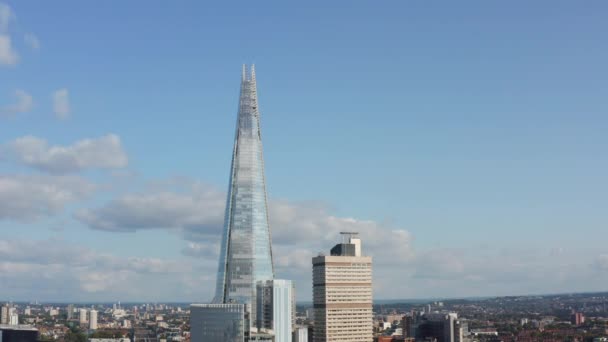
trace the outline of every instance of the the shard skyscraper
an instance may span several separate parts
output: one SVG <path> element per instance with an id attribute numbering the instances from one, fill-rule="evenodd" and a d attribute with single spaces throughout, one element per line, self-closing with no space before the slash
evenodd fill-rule
<path id="1" fill-rule="evenodd" d="M 255 294 L 257 282 L 274 279 L 270 230 L 268 222 L 268 213 L 260 123 L 260 116 L 258 104 L 254 65 L 249 71 L 243 65 L 238 113 L 229 184 L 216 287 L 214 303 L 232 303 L 249 304 L 254 308 L 256 299 Z"/>
<path id="2" fill-rule="evenodd" d="M 215 297 L 212 304 L 192 304 L 190 310 L 191 342 L 292 342 L 293 323 L 295 319 L 295 289 L 293 281 L 274 279 L 274 274 L 270 233 L 260 126 L 260 116 L 257 96 L 255 72 L 253 65 L 249 71 L 243 66 L 237 122 L 222 238 Z"/>

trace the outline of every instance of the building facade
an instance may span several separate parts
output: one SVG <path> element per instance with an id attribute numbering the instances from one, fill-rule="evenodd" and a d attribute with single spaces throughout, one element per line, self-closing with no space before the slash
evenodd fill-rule
<path id="1" fill-rule="evenodd" d="M 67 307 L 67 319 L 69 320 L 73 319 L 74 308 L 73 304 L 69 304 Z"/>
<path id="2" fill-rule="evenodd" d="M 19 325 L 19 317 L 17 313 L 16 312 L 9 314 L 9 325 Z"/>
<path id="3" fill-rule="evenodd" d="M 415 323 L 415 337 L 418 339 L 435 339 L 439 342 L 459 342 L 463 341 L 463 336 L 464 332 L 456 313 L 452 312 L 437 312 L 433 313 L 426 313 L 418 317 Z"/>
<path id="4" fill-rule="evenodd" d="M 38 330 L 28 325 L 8 325 L 0 324 L 0 342 L 34 342 L 38 341 Z"/>
<path id="5" fill-rule="evenodd" d="M 82 324 L 86 324 L 87 322 L 87 310 L 88 309 L 83 308 L 79 309 L 79 323 Z"/>
<path id="6" fill-rule="evenodd" d="M 243 68 L 239 104 L 239 109 L 232 157 L 232 161 L 220 255 L 214 303 L 239 303 L 248 304 L 255 308 L 255 297 L 256 285 L 258 281 L 272 280 L 274 276 L 267 205 L 263 155 L 255 70 L 253 65 L 249 75 L 244 65 Z"/>
<path id="7" fill-rule="evenodd" d="M 9 310 L 10 306 L 7 304 L 6 304 L 2 306 L 0 316 L 0 324 L 8 324 L 9 322 Z"/>
<path id="8" fill-rule="evenodd" d="M 245 305 L 241 304 L 192 304 L 190 308 L 191 312 L 191 341 L 203 342 L 244 342 L 247 322 L 245 320 Z"/>
<path id="9" fill-rule="evenodd" d="M 583 313 L 579 312 L 573 312 L 571 316 L 571 324 L 578 326 L 583 324 L 585 321 L 585 317 Z"/>
<path id="10" fill-rule="evenodd" d="M 357 237 L 356 233 L 345 233 L 347 240 L 333 248 L 331 257 L 321 255 L 313 258 L 313 291 L 314 325 L 313 342 L 373 342 L 372 299 L 372 257 L 361 255 L 361 241 Z"/>
<path id="11" fill-rule="evenodd" d="M 95 310 L 91 310 L 89 313 L 89 329 L 91 330 L 95 330 L 99 327 L 97 326 L 98 320 L 98 312 Z"/>
<path id="12" fill-rule="evenodd" d="M 292 333 L 295 322 L 295 289 L 292 281 L 275 279 L 266 281 L 258 282 L 257 289 L 257 328 L 272 330 L 275 336 L 275 342 L 292 342 Z"/>

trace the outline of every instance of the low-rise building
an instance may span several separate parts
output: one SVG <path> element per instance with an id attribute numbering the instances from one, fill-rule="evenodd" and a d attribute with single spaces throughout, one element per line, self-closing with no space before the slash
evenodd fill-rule
<path id="1" fill-rule="evenodd" d="M 28 325 L 12 325 L 0 324 L 0 342 L 36 342 L 38 339 L 38 329 Z"/>

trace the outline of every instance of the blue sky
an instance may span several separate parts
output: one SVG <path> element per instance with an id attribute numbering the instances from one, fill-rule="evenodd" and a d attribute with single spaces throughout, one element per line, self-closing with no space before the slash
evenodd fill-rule
<path id="1" fill-rule="evenodd" d="M 376 298 L 495 295 L 600 290 L 608 269 L 607 231 L 608 117 L 608 50 L 605 43 L 607 4 L 600 1 L 577 3 L 563 1 L 434 3 L 418 1 L 321 3 L 245 2 L 211 6 L 193 1 L 174 3 L 155 1 L 54 2 L 4 1 L 0 13 L 0 166 L 1 177 L 0 242 L 0 284 L 9 288 L 7 299 L 71 300 L 76 299 L 206 300 L 211 297 L 216 258 L 216 239 L 229 172 L 241 63 L 256 63 L 268 183 L 278 276 L 296 278 L 299 299 L 309 300 L 309 256 L 331 247 L 335 237 L 326 234 L 346 227 L 369 231 L 369 251 L 375 258 Z M 161 286 L 126 294 L 119 283 L 152 279 Z M 55 270 L 42 278 L 32 278 L 32 273 L 51 268 Z M 23 251 L 29 248 L 40 250 L 36 258 Z M 73 263 L 76 254 L 88 255 L 85 261 Z M 41 289 L 38 280 L 54 285 Z M 67 280 L 74 286 L 60 288 Z"/>

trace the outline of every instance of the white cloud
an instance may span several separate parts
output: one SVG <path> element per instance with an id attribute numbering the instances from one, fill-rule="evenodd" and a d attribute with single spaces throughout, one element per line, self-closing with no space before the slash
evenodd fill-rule
<path id="1" fill-rule="evenodd" d="M 318 202 L 269 201 L 269 216 L 272 235 L 274 261 L 276 277 L 295 280 L 298 298 L 309 301 L 311 293 L 311 259 L 319 252 L 328 253 L 331 247 L 340 241 L 340 231 L 358 231 L 362 239 L 363 253 L 373 257 L 374 290 L 376 298 L 397 298 L 496 295 L 503 295 L 592 290 L 598 289 L 591 280 L 608 281 L 608 258 L 603 256 L 594 261 L 593 267 L 575 251 L 552 247 L 523 249 L 490 247 L 470 247 L 430 249 L 426 248 L 414 249 L 412 237 L 408 231 L 379 221 L 332 215 L 328 207 Z M 200 289 L 210 297 L 213 291 L 222 225 L 225 194 L 196 182 L 183 182 L 177 190 L 162 184 L 137 194 L 124 195 L 99 208 L 79 212 L 74 216 L 92 229 L 129 232 L 151 229 L 165 229 L 182 236 L 187 242 L 181 253 L 196 262 L 206 261 L 205 270 L 194 270 L 186 282 L 192 286 L 198 281 L 206 283 Z"/>
<path id="2" fill-rule="evenodd" d="M 294 280 L 303 288 L 297 291 L 305 296 L 310 290 L 307 285 L 310 281 L 311 258 L 321 251 L 328 253 L 330 248 L 339 241 L 341 231 L 358 231 L 363 239 L 363 252 L 374 257 L 374 261 L 382 269 L 400 267 L 414 258 L 410 234 L 405 230 L 387 226 L 372 220 L 366 220 L 330 215 L 327 207 L 316 203 L 300 202 L 292 202 L 281 200 L 269 202 L 270 209 L 269 213 L 273 244 L 273 254 L 277 276 Z M 198 259 L 205 259 L 215 266 L 218 260 L 220 240 L 225 202 L 225 193 L 197 182 L 183 182 L 179 190 L 169 189 L 161 184 L 158 188 L 135 194 L 127 194 L 109 202 L 100 208 L 83 210 L 76 213 L 74 217 L 92 229 L 116 232 L 129 232 L 151 229 L 166 229 L 181 235 L 189 241 L 181 254 Z M 215 268 L 210 277 L 215 278 Z"/>
<path id="3" fill-rule="evenodd" d="M 53 99 L 53 106 L 54 112 L 57 118 L 61 119 L 65 119 L 69 117 L 71 109 L 70 108 L 69 93 L 67 89 L 63 88 L 58 90 L 54 92 L 52 97 Z"/>
<path id="4" fill-rule="evenodd" d="M 116 297 L 145 300 L 164 298 L 186 299 L 175 295 L 177 288 L 190 294 L 194 284 L 190 274 L 194 266 L 186 260 L 168 260 L 144 257 L 118 257 L 56 239 L 44 240 L 18 240 L 0 239 L 0 286 L 3 290 L 3 295 L 13 298 L 28 300 L 33 298 L 51 300 L 73 300 L 82 299 L 87 300 L 102 299 L 107 300 Z M 125 283 L 138 283 L 136 287 L 125 287 Z"/>
<path id="5" fill-rule="evenodd" d="M 0 108 L 0 116 L 11 116 L 20 113 L 24 113 L 28 112 L 32 109 L 33 105 L 33 97 L 29 94 L 22 90 L 18 89 L 14 91 L 14 96 L 16 100 L 14 104 L 11 104 Z"/>
<path id="6" fill-rule="evenodd" d="M 274 259 L 276 277 L 295 280 L 299 300 L 310 300 L 311 258 L 321 251 L 326 253 L 338 240 L 340 230 L 359 231 L 363 241 L 363 253 L 374 257 L 374 286 L 376 298 L 396 298 L 526 294 L 570 291 L 597 290 L 599 285 L 608 280 L 608 258 L 605 253 L 594 259 L 585 258 L 577 251 L 561 248 L 559 255 L 551 245 L 540 248 L 499 248 L 495 246 L 427 249 L 413 250 L 411 235 L 406 231 L 372 221 L 331 215 L 326 207 L 319 204 L 283 201 L 270 201 Z M 97 209 L 92 209 L 76 214 L 76 218 L 94 229 L 125 232 L 161 228 L 182 235 L 187 240 L 181 252 L 184 257 L 181 261 L 153 258 L 118 257 L 91 251 L 85 248 L 46 242 L 0 242 L 0 272 L 11 272 L 16 277 L 0 279 L 0 286 L 18 294 L 19 287 L 30 287 L 30 294 L 40 292 L 46 296 L 82 296 L 86 299 L 110 299 L 118 293 L 139 298 L 173 299 L 178 288 L 183 300 L 203 300 L 211 297 L 214 289 L 222 220 L 224 193 L 199 183 L 186 181 L 155 184 L 141 193 L 122 196 Z M 144 284 L 132 293 L 119 292 L 125 282 Z M 76 284 L 68 294 L 59 292 L 64 283 Z M 48 283 L 46 290 L 32 289 L 33 283 Z M 12 193 L 30 193 L 29 188 Z M 0 203 L 7 204 L 6 197 L 0 197 Z M 10 209 L 10 213 L 23 211 Z"/>
<path id="7" fill-rule="evenodd" d="M 8 5 L 4 3 L 0 3 L 0 33 L 3 33 L 7 31 L 10 23 L 14 18 L 14 15 L 11 9 Z"/>
<path id="8" fill-rule="evenodd" d="M 71 173 L 94 168 L 112 169 L 125 167 L 128 162 L 128 158 L 122 147 L 120 139 L 117 135 L 109 134 L 95 139 L 84 139 L 67 146 L 49 146 L 46 140 L 31 136 L 25 136 L 14 140 L 0 147 L 0 155 L 9 160 L 29 166 L 48 173 L 59 174 Z"/>
<path id="9" fill-rule="evenodd" d="M 322 251 L 326 252 L 336 243 L 340 240 L 340 232 L 349 231 L 359 232 L 362 240 L 364 250 L 370 255 L 375 257 L 385 264 L 390 265 L 403 262 L 413 257 L 413 250 L 411 244 L 411 237 L 408 231 L 403 229 L 392 227 L 373 220 L 363 220 L 350 217 L 340 217 L 330 214 L 327 207 L 319 204 L 306 202 L 292 202 L 281 200 L 270 202 L 269 214 L 273 243 L 287 245 L 294 244 L 300 247 L 306 246 L 315 252 Z"/>
<path id="10" fill-rule="evenodd" d="M 125 195 L 108 203 L 103 207 L 96 209 L 81 210 L 75 214 L 75 218 L 84 223 L 93 229 L 109 231 L 119 231 L 123 232 L 150 229 L 165 229 L 178 230 L 193 240 L 198 240 L 210 234 L 219 236 L 223 217 L 224 199 L 224 194 L 200 183 L 192 183 L 191 188 L 188 192 L 181 192 L 164 190 Z"/>
<path id="11" fill-rule="evenodd" d="M 24 40 L 25 44 L 29 46 L 31 49 L 36 50 L 40 49 L 40 42 L 38 38 L 35 34 L 31 33 L 26 33 L 24 36 Z"/>
<path id="12" fill-rule="evenodd" d="M 0 3 L 0 65 L 7 65 L 11 66 L 17 64 L 19 61 L 19 55 L 15 50 L 12 43 L 12 39 L 9 33 L 9 27 L 11 22 L 15 20 L 15 14 L 8 5 L 4 3 Z M 36 35 L 32 33 L 27 33 L 23 35 L 24 43 L 31 48 L 35 50 L 40 49 L 40 42 Z"/>
<path id="13" fill-rule="evenodd" d="M 15 65 L 19 61 L 19 57 L 17 53 L 14 49 L 12 45 L 11 37 L 5 34 L 0 34 L 0 65 L 10 65 L 8 66 Z"/>
<path id="14" fill-rule="evenodd" d="M 134 194 L 128 194 L 109 202 L 100 208 L 80 210 L 74 217 L 92 229 L 124 232 L 151 229 L 168 229 L 178 231 L 188 240 L 196 242 L 216 241 L 221 235 L 225 202 L 225 193 L 196 182 L 186 185 L 188 191 L 177 191 L 162 189 Z M 271 201 L 269 212 L 273 243 L 277 245 L 295 245 L 308 248 L 313 251 L 328 250 L 340 239 L 340 231 L 360 231 L 364 246 L 371 254 L 386 264 L 396 264 L 412 258 L 411 237 L 407 231 L 384 226 L 372 220 L 361 220 L 353 218 L 338 217 L 328 214 L 326 207 L 313 203 L 296 203 L 285 201 Z M 192 246 L 187 252 L 193 254 L 195 249 L 201 246 Z"/>
<path id="15" fill-rule="evenodd" d="M 95 188 L 93 184 L 79 177 L 57 176 L 0 175 L 0 219 L 6 219 L 24 222 L 29 222 L 58 213 L 69 203 L 85 197 L 91 194 Z"/>

